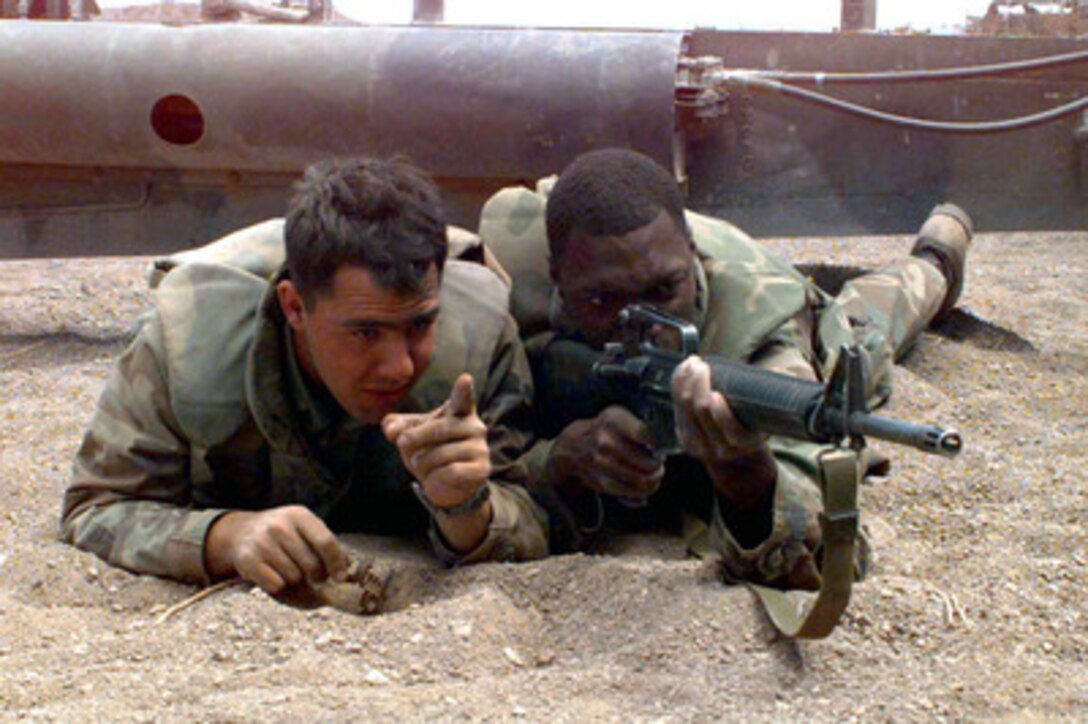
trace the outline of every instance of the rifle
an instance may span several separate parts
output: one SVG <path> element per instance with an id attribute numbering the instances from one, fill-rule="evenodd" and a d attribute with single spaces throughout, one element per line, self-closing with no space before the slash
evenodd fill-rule
<path id="1" fill-rule="evenodd" d="M 860 453 L 867 435 L 951 458 L 960 453 L 963 443 L 959 433 L 929 425 L 920 425 L 872 415 L 866 400 L 866 367 L 860 349 L 843 346 L 827 385 L 709 356 L 702 357 L 711 367 L 711 387 L 724 395 L 736 419 L 751 430 L 835 446 L 820 453 L 820 486 L 825 508 L 819 517 L 822 539 L 821 587 L 817 596 L 800 610 L 786 592 L 750 583 L 775 626 L 788 637 L 821 638 L 830 634 L 847 606 L 854 577 L 854 550 L 858 529 L 857 488 L 862 476 Z M 592 417 L 611 404 L 626 406 L 651 428 L 659 451 L 671 454 L 681 452 L 675 433 L 671 387 L 673 372 L 686 357 L 697 353 L 699 337 L 693 324 L 645 305 L 632 305 L 620 312 L 621 340 L 606 345 L 603 354 L 577 341 L 554 339 L 540 350 L 532 350 L 540 431 L 553 438 L 572 420 Z"/>
<path id="2" fill-rule="evenodd" d="M 534 374 L 544 426 L 556 434 L 571 420 L 592 417 L 609 405 L 625 406 L 652 430 L 657 450 L 670 455 L 681 451 L 675 433 L 671 389 L 672 374 L 680 363 L 698 350 L 699 332 L 686 321 L 646 305 L 630 305 L 620 313 L 621 341 L 606 344 L 603 354 L 579 342 L 557 338 L 534 356 Z M 962 438 L 957 432 L 931 425 L 921 425 L 873 415 L 866 402 L 866 372 L 863 355 L 857 347 L 843 347 L 827 385 L 708 355 L 702 358 L 711 366 L 711 387 L 723 395 L 738 422 L 753 431 L 813 442 L 862 447 L 866 436 L 910 446 L 928 453 L 954 458 L 962 450 Z"/>

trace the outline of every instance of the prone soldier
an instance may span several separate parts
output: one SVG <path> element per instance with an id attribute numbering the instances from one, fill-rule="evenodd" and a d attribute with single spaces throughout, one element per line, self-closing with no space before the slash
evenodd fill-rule
<path id="1" fill-rule="evenodd" d="M 911 256 L 877 272 L 852 280 L 833 298 L 729 223 L 684 211 L 681 191 L 666 170 L 650 159 L 631 151 L 613 149 L 590 152 L 571 162 L 551 188 L 503 190 L 489 201 L 482 214 L 480 234 L 514 280 L 513 308 L 537 370 L 542 355 L 555 340 L 570 339 L 598 348 L 619 337 L 621 310 L 633 304 L 648 304 L 696 326 L 700 353 L 810 380 L 828 381 L 842 348 L 858 346 L 869 370 L 866 399 L 874 407 L 889 397 L 890 367 L 935 317 L 954 306 L 962 287 L 965 259 L 972 232 L 970 218 L 951 203 L 937 207 L 921 229 Z M 529 455 L 532 489 L 551 514 L 553 551 L 586 547 L 604 527 L 675 526 L 682 512 L 692 512 L 708 521 L 711 545 L 723 556 L 725 577 L 787 589 L 820 587 L 820 458 L 827 446 L 761 434 L 738 423 L 724 397 L 711 387 L 711 369 L 695 354 L 679 367 L 672 382 L 676 431 L 684 454 L 667 456 L 656 450 L 648 425 L 620 405 L 579 418 L 551 408 L 537 423 L 543 437 Z M 537 397 L 542 403 L 552 392 L 538 386 Z"/>
<path id="2" fill-rule="evenodd" d="M 197 582 L 239 576 L 273 593 L 307 580 L 342 579 L 347 560 L 333 533 L 343 531 L 428 535 L 437 554 L 448 563 L 536 558 L 548 552 L 544 516 L 524 488 L 525 471 L 517 459 L 532 439 L 524 422 L 531 399 L 531 374 L 507 306 L 508 289 L 487 267 L 448 259 L 447 227 L 432 181 L 400 159 L 316 163 L 297 186 L 284 221 L 274 220 L 227 237 L 171 269 L 158 281 L 153 306 L 107 383 L 79 450 L 62 510 L 62 539 L 127 569 Z"/>

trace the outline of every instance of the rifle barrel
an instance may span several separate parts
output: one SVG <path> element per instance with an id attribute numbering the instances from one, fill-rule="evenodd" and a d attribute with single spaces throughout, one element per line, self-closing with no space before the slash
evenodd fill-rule
<path id="1" fill-rule="evenodd" d="M 849 416 L 849 428 L 852 433 L 863 435 L 913 447 L 922 451 L 951 458 L 959 454 L 963 447 L 962 438 L 958 432 L 931 425 L 922 425 L 894 420 L 856 411 Z"/>

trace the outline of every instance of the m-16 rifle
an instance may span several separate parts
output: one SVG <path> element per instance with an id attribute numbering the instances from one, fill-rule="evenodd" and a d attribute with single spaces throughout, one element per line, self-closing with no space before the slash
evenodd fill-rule
<path id="1" fill-rule="evenodd" d="M 821 587 L 816 597 L 801 609 L 785 592 L 760 585 L 749 584 L 762 601 L 769 617 L 778 629 L 789 637 L 821 638 L 830 634 L 847 606 L 854 577 L 854 552 L 859 523 L 857 488 L 863 473 L 860 453 L 868 436 L 907 445 L 926 452 L 953 458 L 963 449 L 960 434 L 934 426 L 907 423 L 871 414 L 866 397 L 866 371 L 864 358 L 858 348 L 842 347 L 832 375 L 826 385 L 711 356 L 702 357 L 711 368 L 711 387 L 723 394 L 738 421 L 753 431 L 831 445 L 819 454 L 819 482 L 824 505 L 819 517 L 822 543 Z M 575 341 L 555 339 L 541 349 L 532 351 L 540 431 L 554 437 L 572 420 L 592 417 L 611 404 L 627 407 L 652 429 L 659 452 L 681 452 L 675 432 L 671 386 L 674 372 L 684 359 L 698 351 L 699 334 L 692 324 L 648 306 L 633 305 L 621 312 L 622 341 L 607 344 L 603 353 Z"/>
<path id="2" fill-rule="evenodd" d="M 554 339 L 537 359 L 534 368 L 543 419 L 560 428 L 574 419 L 592 417 L 609 405 L 618 404 L 629 409 L 652 429 L 658 451 L 669 454 L 681 452 L 675 433 L 671 389 L 672 374 L 681 362 L 698 351 L 699 335 L 693 324 L 646 305 L 631 305 L 621 312 L 622 341 L 607 344 L 603 353 L 571 340 Z M 913 447 L 924 452 L 952 457 L 962 450 L 962 438 L 957 432 L 930 425 L 917 425 L 871 414 L 867 403 L 864 359 L 857 348 L 843 347 L 830 380 L 824 384 L 710 356 L 703 356 L 711 369 L 711 387 L 724 395 L 735 418 L 749 430 L 813 442 L 862 446 L 867 436 Z"/>

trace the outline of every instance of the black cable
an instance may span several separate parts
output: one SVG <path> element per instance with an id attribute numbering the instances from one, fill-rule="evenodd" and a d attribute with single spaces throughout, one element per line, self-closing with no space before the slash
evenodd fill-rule
<path id="1" fill-rule="evenodd" d="M 1012 131 L 1039 125 L 1088 108 L 1088 97 L 1079 98 L 1063 105 L 1030 115 L 993 121 L 942 121 L 898 115 L 863 106 L 800 87 L 765 78 L 745 72 L 733 74 L 726 72 L 721 79 L 737 84 L 751 86 L 793 97 L 879 122 L 911 129 L 942 133 L 971 134 L 991 134 Z"/>
<path id="2" fill-rule="evenodd" d="M 1088 61 L 1088 51 L 1076 51 L 1069 53 L 1030 59 L 975 66 L 905 71 L 843 72 L 753 70 L 738 71 L 760 77 L 783 82 L 813 84 L 820 86 L 834 84 L 888 83 L 958 80 L 1058 67 Z"/>

